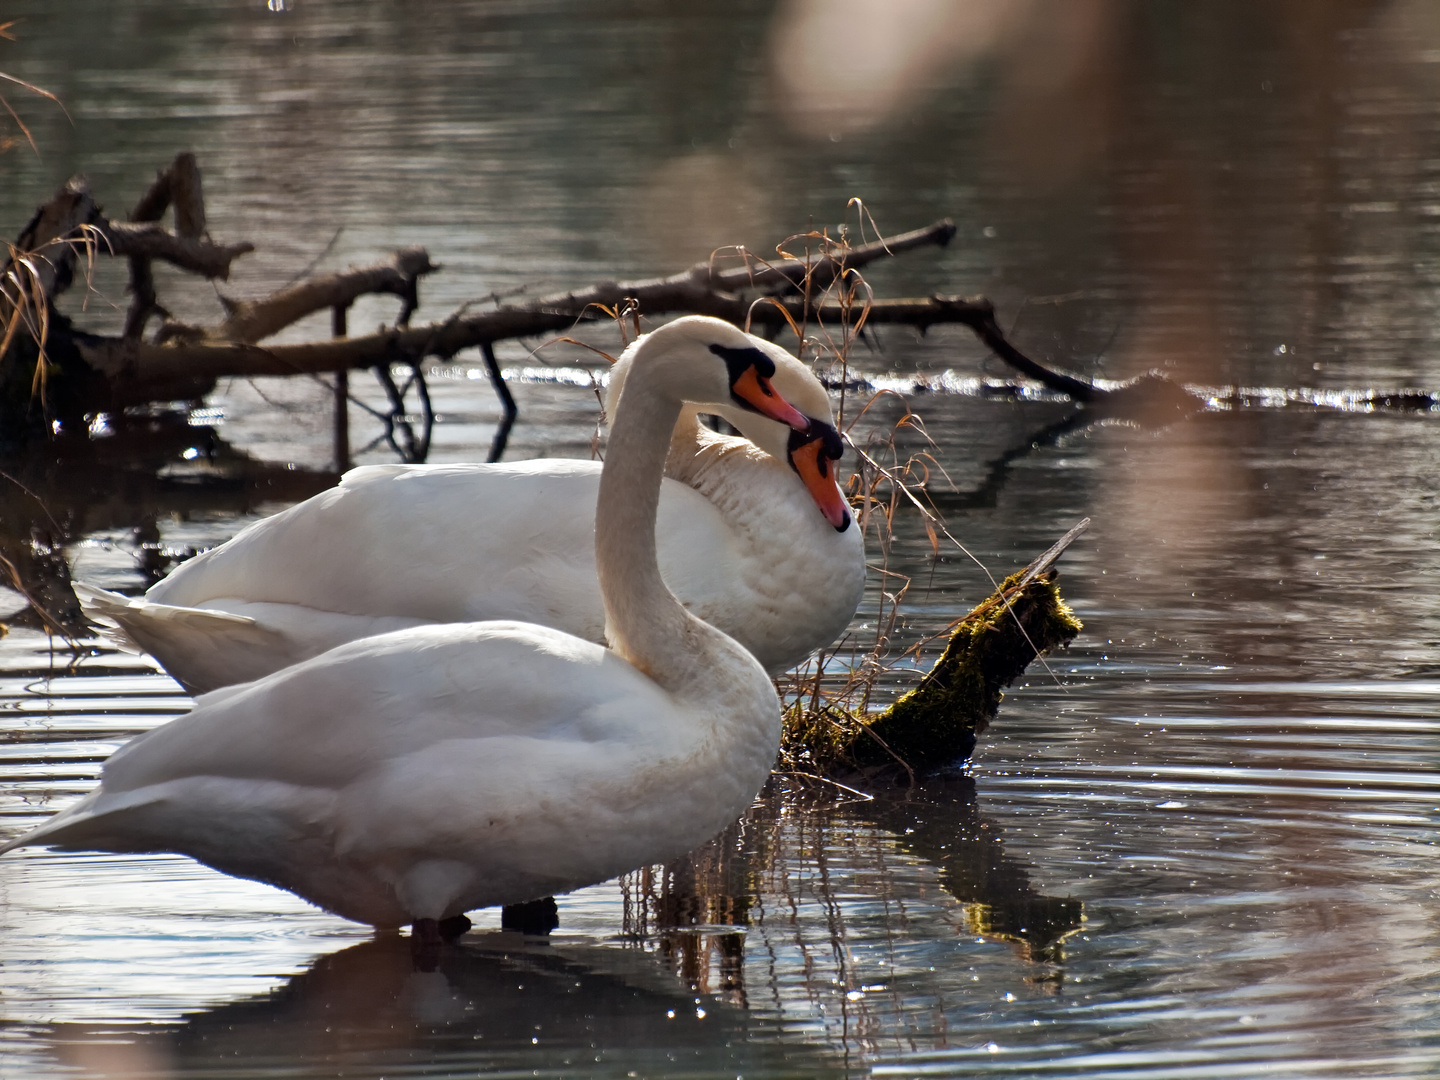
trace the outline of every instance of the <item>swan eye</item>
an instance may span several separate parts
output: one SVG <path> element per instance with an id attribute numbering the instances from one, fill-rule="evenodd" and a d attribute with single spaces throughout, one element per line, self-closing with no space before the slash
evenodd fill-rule
<path id="1" fill-rule="evenodd" d="M 732 348 L 712 343 L 709 347 L 711 352 L 724 360 L 729 371 L 732 384 L 744 374 L 747 368 L 754 368 L 758 376 L 767 380 L 773 377 L 776 369 L 773 359 L 756 347 Z"/>
<path id="2" fill-rule="evenodd" d="M 787 425 L 797 431 L 808 431 L 811 421 L 792 406 L 774 389 L 769 380 L 775 373 L 775 362 L 761 350 L 752 347 L 736 349 L 713 344 L 708 347 L 712 353 L 724 360 L 727 368 L 732 399 L 742 407 Z"/>

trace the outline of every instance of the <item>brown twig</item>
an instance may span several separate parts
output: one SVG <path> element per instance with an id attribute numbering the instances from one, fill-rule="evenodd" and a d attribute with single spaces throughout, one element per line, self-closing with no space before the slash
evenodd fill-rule
<path id="1" fill-rule="evenodd" d="M 155 180 L 142 196 L 129 216 L 130 222 L 141 223 L 158 222 L 173 204 L 176 232 L 181 238 L 199 240 L 206 229 L 201 178 L 197 160 L 191 152 L 181 152 L 169 166 L 158 172 Z M 145 255 L 130 255 L 130 288 L 132 298 L 123 333 L 124 338 L 139 338 L 152 314 L 168 318 L 168 312 L 159 303 L 155 290 L 151 258 Z"/>
<path id="2" fill-rule="evenodd" d="M 437 269 L 423 248 L 414 247 L 399 251 L 390 260 L 367 267 L 353 268 L 299 284 L 256 301 L 225 301 L 229 313 L 227 319 L 211 333 L 212 340 L 253 343 L 264 339 L 313 312 L 347 306 L 363 294 L 389 293 L 407 299 L 414 294 L 416 279 Z"/>

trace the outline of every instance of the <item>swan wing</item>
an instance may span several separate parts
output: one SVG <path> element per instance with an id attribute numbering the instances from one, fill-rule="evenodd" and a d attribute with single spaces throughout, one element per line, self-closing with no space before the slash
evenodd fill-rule
<path id="1" fill-rule="evenodd" d="M 425 623 L 509 619 L 551 626 L 598 643 L 604 637 L 604 616 L 594 563 L 594 519 L 599 463 L 547 459 L 504 466 L 370 466 L 347 473 L 341 486 L 248 527 L 227 543 L 184 564 L 137 602 L 113 597 L 106 615 L 190 689 L 200 691 L 262 676 L 351 640 Z M 714 609 L 738 556 L 733 535 L 713 505 L 682 483 L 665 481 L 661 506 L 665 572 L 683 598 L 702 611 Z"/>
<path id="2" fill-rule="evenodd" d="M 377 925 L 394 925 L 417 912 L 460 910 L 568 889 L 627 870 L 655 852 L 678 854 L 714 833 L 762 781 L 775 748 L 762 745 L 747 751 L 743 776 L 698 786 L 684 763 L 709 747 L 698 718 L 640 672 L 598 646 L 542 627 L 489 623 L 423 627 L 355 642 L 260 681 L 201 696 L 193 712 L 130 742 L 107 761 L 100 788 L 35 831 L 0 848 L 44 843 L 69 848 L 178 851 L 227 872 L 280 885 L 341 914 Z"/>
<path id="3" fill-rule="evenodd" d="M 675 710 L 667 695 L 650 680 L 603 648 L 541 626 L 499 622 L 415 628 L 353 642 L 259 681 L 200 696 L 192 713 L 133 740 L 108 760 L 103 777 L 107 791 L 129 791 L 195 775 L 274 781 L 306 787 L 338 789 L 394 760 L 441 743 L 525 734 L 536 739 L 584 743 L 648 740 L 664 743 L 681 735 L 660 718 Z"/>
<path id="4" fill-rule="evenodd" d="M 474 594 L 505 590 L 510 565 L 530 551 L 549 553 L 593 532 L 594 495 L 598 482 L 599 463 L 544 460 L 508 465 L 373 466 L 347 472 L 339 486 L 247 527 L 229 542 L 186 563 L 150 590 L 148 599 L 180 606 L 197 607 L 221 599 L 290 604 L 309 609 L 356 615 L 383 614 L 437 621 L 467 621 L 490 615 L 471 604 Z"/>

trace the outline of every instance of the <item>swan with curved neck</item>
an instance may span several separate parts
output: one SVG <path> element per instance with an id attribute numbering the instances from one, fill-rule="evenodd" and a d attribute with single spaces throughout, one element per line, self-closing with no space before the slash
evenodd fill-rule
<path id="1" fill-rule="evenodd" d="M 502 465 L 370 466 L 348 472 L 338 487 L 249 527 L 232 540 L 184 564 L 139 599 L 78 587 L 91 616 L 118 624 L 133 644 L 156 657 L 181 683 L 196 692 L 257 678 L 351 640 L 423 623 L 510 618 L 549 625 L 597 642 L 603 641 L 604 618 L 592 540 L 601 469 L 597 462 L 546 459 Z M 740 641 L 773 673 L 791 667 L 844 632 L 864 592 L 864 546 L 834 479 L 841 443 L 831 426 L 828 394 L 806 367 L 780 348 L 713 319 L 694 317 L 670 325 L 721 328 L 775 364 L 774 388 L 817 423 L 805 434 L 728 401 L 707 405 L 740 429 L 745 439 L 721 435 L 699 425 L 696 408 L 683 409 L 671 440 L 656 529 L 662 576 L 690 610 Z M 612 371 L 607 410 L 611 416 L 628 387 L 651 376 L 630 370 L 648 335 L 630 346 Z"/>
<path id="2" fill-rule="evenodd" d="M 634 356 L 636 377 L 619 402 L 602 476 L 596 526 L 598 572 L 613 646 L 610 650 L 544 626 L 512 622 L 423 626 L 352 642 L 267 678 L 201 696 L 193 712 L 130 742 L 107 761 L 99 788 L 40 828 L 0 848 L 42 844 L 75 849 L 183 853 L 228 873 L 277 885 L 337 914 L 383 928 L 415 922 L 418 931 L 477 907 L 515 903 L 568 891 L 689 850 L 741 814 L 765 780 L 779 745 L 779 705 L 768 675 L 742 647 L 686 610 L 664 585 L 657 562 L 655 522 L 665 461 L 683 400 L 720 405 L 739 387 L 748 404 L 798 428 L 809 423 L 768 389 L 769 360 L 732 327 L 708 320 L 667 326 L 648 336 Z M 722 362 L 712 346 L 749 353 Z"/>

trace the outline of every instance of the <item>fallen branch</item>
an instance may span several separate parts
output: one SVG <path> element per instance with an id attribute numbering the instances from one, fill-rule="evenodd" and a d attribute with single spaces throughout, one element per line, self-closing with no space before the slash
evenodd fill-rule
<path id="1" fill-rule="evenodd" d="M 581 293 L 566 293 L 420 327 L 387 328 L 370 335 L 305 344 L 257 348 L 240 341 L 209 340 L 132 346 L 111 338 L 76 339 L 82 356 L 91 367 L 111 378 L 131 383 L 119 391 L 124 400 L 145 400 L 152 391 L 145 383 L 185 376 L 203 378 L 331 372 L 432 355 L 447 359 L 463 349 L 512 338 L 541 336 L 568 329 L 577 322 L 608 317 L 603 313 L 633 299 L 650 316 L 676 312 L 702 314 L 777 329 L 807 318 L 822 325 L 839 325 L 844 312 L 839 303 L 806 306 L 800 298 L 778 297 L 764 303 L 707 288 L 694 270 L 668 278 L 628 283 L 603 283 Z M 1112 412 L 1153 408 L 1158 404 L 1183 413 L 1205 407 L 1201 398 L 1161 375 L 1148 373 L 1118 386 L 1103 387 L 1070 374 L 1050 369 L 1027 357 L 1007 340 L 995 321 L 993 304 L 984 298 L 937 297 L 875 300 L 868 310 L 866 324 L 910 325 L 922 330 L 944 323 L 970 327 L 995 354 L 1030 378 L 1073 399 Z M 369 274 L 396 264 L 345 272 L 358 284 Z M 303 313 L 332 305 L 318 302 Z"/>
<path id="2" fill-rule="evenodd" d="M 170 166 L 158 172 L 155 180 L 130 213 L 131 222 L 158 222 L 173 202 L 176 233 L 188 239 L 197 239 L 204 233 L 205 221 L 202 184 L 198 164 L 193 153 L 179 153 Z M 130 257 L 130 289 L 132 297 L 123 332 L 125 338 L 140 338 L 152 314 L 168 320 L 170 314 L 159 302 L 155 290 L 151 260 L 140 255 Z"/>
<path id="3" fill-rule="evenodd" d="M 605 282 L 581 292 L 566 292 L 419 327 L 385 329 L 373 334 L 298 345 L 258 347 L 250 343 L 312 311 L 334 305 L 339 296 L 328 292 L 334 282 L 319 282 L 313 295 L 308 284 L 241 309 L 206 339 L 159 344 L 88 335 L 76 341 L 84 361 L 108 378 L 132 382 L 120 395 L 127 399 L 144 398 L 146 381 L 186 377 L 209 378 L 317 373 L 373 367 L 377 364 L 430 355 L 448 359 L 463 349 L 512 338 L 541 336 L 570 328 L 578 321 L 606 318 L 604 312 L 632 299 L 650 315 L 684 311 L 744 322 L 752 307 L 758 318 L 773 307 L 715 290 L 712 280 L 722 289 L 737 288 L 751 279 L 788 282 L 803 262 L 778 263 L 773 274 L 744 267 L 714 274 L 706 263 L 671 277 L 629 283 Z M 360 284 L 393 276 L 403 260 L 411 259 L 430 267 L 423 249 L 409 249 L 390 263 L 335 275 L 359 291 L 393 291 L 387 287 L 359 288 Z M 953 232 L 953 224 L 943 222 L 896 239 L 890 251 L 910 250 L 922 243 L 943 243 Z M 868 262 L 887 253 L 877 243 L 847 255 L 845 265 Z M 825 257 L 811 265 L 817 277 L 839 274 L 842 259 Z M 263 312 L 263 335 L 250 329 L 251 311 Z M 804 314 L 801 300 L 789 300 L 797 314 Z"/>
<path id="4" fill-rule="evenodd" d="M 71 283 L 76 255 L 76 244 L 70 241 L 82 239 L 84 229 L 99 220 L 99 214 L 85 177 L 75 177 L 59 190 L 53 198 L 39 208 L 13 244 L 0 277 L 7 306 L 6 319 L 14 307 L 43 298 L 49 303 Z"/>
<path id="5" fill-rule="evenodd" d="M 222 245 L 178 235 L 153 222 L 111 222 L 101 216 L 95 223 L 96 232 L 104 249 L 111 255 L 165 260 L 178 267 L 212 279 L 228 280 L 231 262 L 236 258 L 254 250 L 254 245 L 246 242 Z"/>
<path id="6" fill-rule="evenodd" d="M 1205 399 L 1160 373 L 1148 372 L 1122 383 L 1106 386 L 1039 364 L 1011 343 L 997 322 L 993 303 L 984 297 L 934 296 L 926 298 L 879 299 L 872 302 L 866 313 L 865 324 L 908 325 L 923 332 L 935 325 L 954 324 L 967 326 L 999 358 L 1025 376 L 1057 392 L 1110 414 L 1144 414 L 1152 418 L 1172 412 L 1186 414 L 1205 408 Z M 779 328 L 808 312 L 798 301 L 787 300 L 755 306 L 748 316 L 752 322 Z M 841 304 L 832 303 L 810 308 L 808 314 L 822 324 L 839 324 L 846 314 Z"/>
<path id="7" fill-rule="evenodd" d="M 157 173 L 156 179 L 139 200 L 130 216 L 131 222 L 148 222 L 159 221 L 167 209 L 173 208 L 176 234 L 189 239 L 197 239 L 204 234 L 206 222 L 201 175 L 195 156 L 187 151 L 177 154 L 171 165 Z"/>
<path id="8" fill-rule="evenodd" d="M 208 334 L 212 339 L 240 343 L 253 343 L 275 334 L 283 328 L 316 311 L 348 306 L 361 295 L 388 293 L 413 301 L 418 278 L 437 269 L 422 247 L 402 249 L 388 261 L 363 268 L 353 268 L 300 284 L 255 301 L 224 301 L 228 314 L 227 320 Z"/>
<path id="9" fill-rule="evenodd" d="M 441 322 L 415 327 L 408 319 L 419 303 L 417 280 L 436 269 L 422 248 L 405 249 L 386 262 L 306 281 L 259 300 L 225 300 L 226 318 L 211 328 L 166 323 L 152 341 L 142 335 L 151 315 L 167 316 L 155 294 L 150 262 L 158 258 L 213 279 L 227 279 L 234 259 L 253 249 L 249 243 L 217 244 L 206 238 L 200 172 L 193 155 L 179 154 L 138 201 L 130 222 L 111 222 L 98 212 L 84 178 L 76 178 L 38 212 L 17 245 L 6 283 L 11 305 L 7 326 L 28 326 L 37 342 L 54 329 L 63 392 L 56 395 L 68 418 L 157 401 L 192 399 L 208 392 L 217 378 L 327 374 L 406 363 L 417 369 L 428 356 L 447 360 L 463 350 L 507 339 L 548 336 L 629 307 L 648 316 L 693 312 L 772 329 L 853 323 L 911 325 L 922 331 L 942 322 L 968 326 L 994 353 L 1022 374 L 1091 407 L 1113 412 L 1193 412 L 1205 403 L 1160 375 L 1146 375 L 1128 385 L 1103 385 L 1038 364 L 1007 340 L 987 299 L 937 295 L 918 299 L 856 301 L 856 279 L 849 279 L 827 303 L 824 296 L 847 274 L 887 257 L 952 240 L 956 230 L 949 219 L 891 238 L 851 247 L 821 232 L 796 236 L 786 243 L 814 247 L 814 254 L 765 260 L 735 248 L 740 265 L 726 266 L 723 252 L 676 275 L 631 282 L 602 281 L 591 287 L 454 315 Z M 122 337 L 87 334 L 50 315 L 50 305 L 72 278 L 76 246 L 85 242 L 92 252 L 129 258 L 133 298 Z M 346 308 L 359 296 L 374 293 L 398 294 L 403 306 L 395 325 L 367 335 L 294 345 L 260 346 L 260 342 L 317 310 Z M 43 431 L 31 407 L 20 410 L 20 388 L 56 380 L 35 349 L 3 352 L 0 382 L 10 382 L 8 418 L 14 426 Z M 173 233 L 157 222 L 167 208 L 176 215 Z"/>

